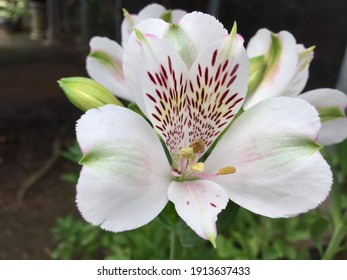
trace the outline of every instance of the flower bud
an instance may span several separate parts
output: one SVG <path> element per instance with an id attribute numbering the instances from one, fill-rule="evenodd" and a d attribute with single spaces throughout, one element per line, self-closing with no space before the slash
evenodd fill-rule
<path id="1" fill-rule="evenodd" d="M 59 85 L 65 93 L 68 99 L 78 108 L 83 111 L 86 111 L 93 108 L 97 108 L 109 104 L 113 104 L 124 107 L 124 105 L 104 87 L 98 83 L 91 79 L 82 77 L 70 77 L 68 78 L 64 78 L 58 81 Z"/>

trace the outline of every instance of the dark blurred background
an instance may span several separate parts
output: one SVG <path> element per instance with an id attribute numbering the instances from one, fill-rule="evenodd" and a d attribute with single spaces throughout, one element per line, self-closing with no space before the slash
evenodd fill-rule
<path id="1" fill-rule="evenodd" d="M 120 40 L 120 25 L 122 18 L 122 6 L 131 13 L 135 13 L 153 1 L 85 0 L 48 0 L 44 1 L 0 0 L 0 259 L 48 259 L 56 243 L 50 234 L 57 217 L 71 213 L 78 216 L 74 202 L 75 192 L 74 185 L 62 180 L 60 175 L 78 170 L 78 166 L 61 158 L 58 152 L 69 148 L 74 138 L 74 123 L 82 113 L 68 102 L 56 82 L 59 78 L 73 76 L 87 76 L 85 69 L 85 57 L 88 52 L 88 43 L 90 38 L 95 35 L 107 36 L 113 39 Z M 346 82 L 343 61 L 346 49 L 347 29 L 347 0 L 228 0 L 212 1 L 193 0 L 155 1 L 171 9 L 179 8 L 188 11 L 197 10 L 213 14 L 230 30 L 234 21 L 238 22 L 238 32 L 244 36 L 246 44 L 259 28 L 266 27 L 275 32 L 288 29 L 296 38 L 298 43 L 302 43 L 307 47 L 315 44 L 315 57 L 310 68 L 310 77 L 306 89 L 322 87 L 338 87 L 346 90 Z"/>

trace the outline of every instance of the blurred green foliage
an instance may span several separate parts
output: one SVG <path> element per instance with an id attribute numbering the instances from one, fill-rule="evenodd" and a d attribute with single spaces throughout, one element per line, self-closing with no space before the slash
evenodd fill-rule
<path id="1" fill-rule="evenodd" d="M 0 20 L 2 19 L 12 23 L 17 23 L 18 20 L 25 14 L 26 10 L 27 0 L 0 0 Z"/>
<path id="2" fill-rule="evenodd" d="M 55 259 L 167 259 L 171 258 L 180 259 L 331 259 L 347 259 L 347 253 L 347 150 L 347 141 L 336 146 L 336 150 L 323 149 L 322 153 L 329 163 L 334 173 L 334 184 L 330 196 L 322 206 L 314 210 L 294 218 L 284 219 L 271 219 L 257 215 L 230 202 L 225 210 L 219 215 L 217 225 L 218 229 L 217 248 L 213 248 L 211 244 L 197 236 L 175 213 L 173 204 L 170 202 L 159 217 L 143 227 L 129 232 L 117 233 L 108 232 L 87 223 L 80 218 L 69 216 L 59 219 L 52 232 L 59 243 L 51 257 Z M 77 163 L 81 155 L 78 145 L 74 144 L 62 156 Z M 64 174 L 63 179 L 75 183 L 78 178 L 77 174 Z"/>

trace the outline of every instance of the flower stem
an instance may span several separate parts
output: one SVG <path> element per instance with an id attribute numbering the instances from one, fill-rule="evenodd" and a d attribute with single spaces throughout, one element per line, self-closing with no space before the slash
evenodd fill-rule
<path id="1" fill-rule="evenodd" d="M 345 215 L 344 219 L 342 219 L 340 223 L 336 226 L 334 230 L 333 235 L 329 243 L 327 248 L 324 253 L 322 257 L 323 260 L 329 260 L 333 259 L 334 255 L 338 252 L 340 245 L 343 239 L 346 232 L 346 229 L 345 222 L 347 219 L 347 215 Z"/>

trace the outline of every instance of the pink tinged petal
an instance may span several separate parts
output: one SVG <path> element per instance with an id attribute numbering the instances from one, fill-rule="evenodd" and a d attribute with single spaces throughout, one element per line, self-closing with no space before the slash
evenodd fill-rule
<path id="1" fill-rule="evenodd" d="M 172 182 L 168 190 L 168 197 L 175 205 L 176 210 L 179 215 L 187 224 L 191 228 L 201 237 L 209 241 L 216 247 L 215 240 L 217 233 L 216 224 L 217 216 L 226 206 L 228 202 L 228 195 L 219 185 L 211 181 L 203 180 L 196 180 L 198 181 Z"/>
<path id="2" fill-rule="evenodd" d="M 130 36 L 126 46 L 124 50 L 124 61 L 123 66 L 125 78 L 128 87 L 133 99 L 143 112 L 146 113 L 146 109 L 143 92 L 141 80 L 141 63 L 141 46 L 136 35 L 134 31 Z M 166 22 L 162 20 L 158 19 L 150 19 L 140 23 L 140 24 L 136 26 L 137 30 L 144 34 L 151 34 L 160 38 L 162 38 L 168 29 L 170 25 Z"/>
<path id="3" fill-rule="evenodd" d="M 236 173 L 215 178 L 214 180 L 226 190 L 230 199 L 245 208 L 262 215 L 270 217 L 288 217 L 305 212 L 318 206 L 327 196 L 330 190 L 332 181 L 332 175 L 329 167 L 318 151 L 320 146 L 314 141 L 320 128 L 320 122 L 317 111 L 308 103 L 297 98 L 280 97 L 267 100 L 260 103 L 243 113 L 234 123 L 220 141 L 210 156 L 205 162 L 206 172 L 215 172 L 215 166 L 232 166 L 236 167 Z"/>
<path id="4" fill-rule="evenodd" d="M 345 109 L 347 106 L 347 99 L 346 95 L 342 92 L 334 89 L 322 88 L 323 89 L 312 90 L 299 95 L 299 97 L 305 100 L 314 106 L 318 111 L 321 115 L 322 126 L 319 133 L 318 142 L 324 145 L 329 145 L 339 143 L 347 138 L 347 120 L 345 114 Z M 329 111 L 333 113 L 330 116 L 325 113 L 329 113 Z"/>
<path id="5" fill-rule="evenodd" d="M 158 215 L 168 202 L 167 191 L 170 181 L 169 175 L 170 167 L 162 148 L 160 142 L 150 126 L 137 114 L 127 109 L 111 105 L 107 105 L 98 109 L 93 109 L 84 114 L 78 122 L 76 128 L 78 141 L 83 152 L 82 162 L 83 166 L 77 186 L 77 205 L 83 217 L 89 222 L 95 225 L 99 225 L 106 230 L 117 232 L 137 228 L 149 222 Z"/>
<path id="6" fill-rule="evenodd" d="M 188 90 L 188 117 L 189 141 L 190 145 L 195 139 L 201 139 L 204 143 L 206 150 L 233 119 L 241 107 L 247 92 L 247 83 L 249 72 L 249 68 L 248 57 L 240 39 L 234 34 L 230 34 L 222 40 L 208 46 L 199 56 L 190 71 L 190 80 Z"/>
<path id="7" fill-rule="evenodd" d="M 122 61 L 123 51 L 121 47 L 118 43 L 107 38 L 103 37 L 93 37 L 90 42 L 90 46 L 91 50 L 88 56 L 86 61 L 86 65 L 87 71 L 90 77 L 98 82 L 111 92 L 113 94 L 118 97 L 123 98 L 128 100 L 132 100 L 129 94 L 125 81 L 122 66 Z"/>
<path id="8" fill-rule="evenodd" d="M 267 29 L 261 29 L 251 40 L 247 49 L 248 54 L 251 58 L 255 56 L 264 55 L 272 55 L 273 57 L 269 62 L 269 64 L 265 72 L 263 80 L 255 91 L 255 92 L 248 94 L 248 95 L 243 108 L 247 109 L 259 102 L 268 98 L 282 95 L 295 75 L 298 61 L 296 42 L 294 37 L 288 31 L 282 31 L 277 34 L 271 34 Z M 259 42 L 260 46 L 258 47 L 254 47 Z M 269 43 L 267 48 L 264 46 Z M 276 48 L 275 52 L 272 48 Z M 271 39 L 269 40 L 269 35 Z"/>

